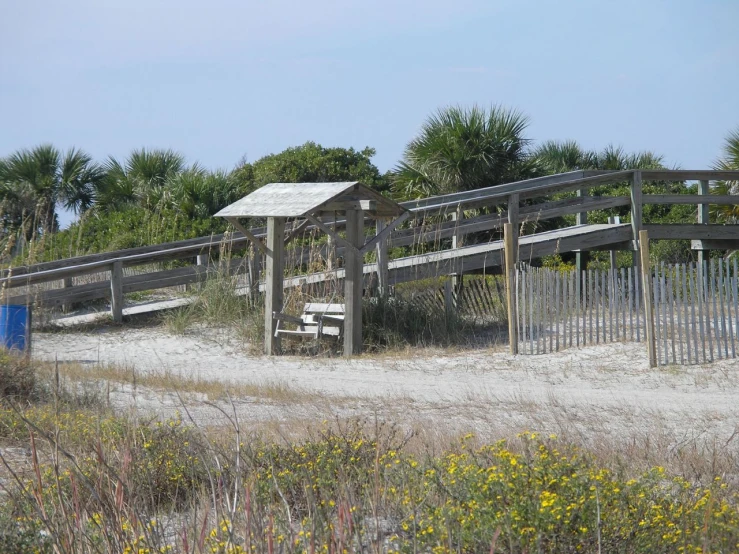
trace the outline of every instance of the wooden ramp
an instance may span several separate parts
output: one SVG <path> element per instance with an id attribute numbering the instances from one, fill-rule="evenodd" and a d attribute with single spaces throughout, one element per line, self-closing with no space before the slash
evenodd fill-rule
<path id="1" fill-rule="evenodd" d="M 395 284 L 415 280 L 502 266 L 504 262 L 504 249 L 503 240 L 401 258 L 389 262 L 390 283 Z M 590 224 L 549 231 L 521 237 L 519 243 L 519 260 L 526 261 L 548 255 L 583 250 L 597 249 L 613 245 L 620 245 L 631 240 L 631 226 L 627 224 Z M 344 278 L 343 268 L 333 272 L 321 272 L 288 278 L 283 282 L 286 288 Z M 371 274 L 377 272 L 377 264 L 364 264 L 364 274 Z"/>

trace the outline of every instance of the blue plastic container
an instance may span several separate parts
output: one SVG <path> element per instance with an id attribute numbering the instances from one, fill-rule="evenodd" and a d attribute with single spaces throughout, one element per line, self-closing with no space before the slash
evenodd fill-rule
<path id="1" fill-rule="evenodd" d="M 30 307 L 23 305 L 0 305 L 0 345 L 9 350 L 14 349 L 25 351 L 30 341 Z"/>

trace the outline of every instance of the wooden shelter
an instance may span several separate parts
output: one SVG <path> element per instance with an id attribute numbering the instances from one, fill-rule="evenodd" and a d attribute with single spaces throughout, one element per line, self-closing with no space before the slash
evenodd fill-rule
<path id="1" fill-rule="evenodd" d="M 364 254 L 387 239 L 393 229 L 411 214 L 405 208 L 358 182 L 335 182 L 331 183 L 276 183 L 268 184 L 218 212 L 215 216 L 225 218 L 253 242 L 266 255 L 265 288 L 265 353 L 271 355 L 279 353 L 280 339 L 275 333 L 277 321 L 274 316 L 280 313 L 283 307 L 284 246 L 302 230 L 311 224 L 325 232 L 337 243 L 344 246 L 345 290 L 344 354 L 348 356 L 362 352 L 362 316 L 363 262 Z M 240 223 L 240 218 L 267 218 L 266 245 Z M 365 242 L 364 225 L 365 215 L 378 220 L 377 235 Z M 347 235 L 343 237 L 337 233 L 335 224 L 337 217 L 344 217 Z M 387 286 L 387 278 L 382 276 L 381 268 L 378 275 L 381 287 Z M 291 231 L 286 234 L 286 222 L 290 219 L 294 221 Z M 393 219 L 392 223 L 386 224 L 387 219 Z"/>

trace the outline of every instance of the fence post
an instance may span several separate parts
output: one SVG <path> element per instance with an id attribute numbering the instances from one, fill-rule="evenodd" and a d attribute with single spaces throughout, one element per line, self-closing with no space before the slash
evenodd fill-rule
<path id="1" fill-rule="evenodd" d="M 197 275 L 196 288 L 198 290 L 202 289 L 204 277 L 200 272 L 204 270 L 207 272 L 207 268 L 209 264 L 209 254 L 198 254 L 196 257 L 196 266 L 198 266 L 198 271 Z"/>
<path id="2" fill-rule="evenodd" d="M 275 312 L 281 312 L 283 307 L 284 247 L 285 218 L 279 217 L 267 217 L 267 247 L 265 283 L 265 343 L 264 347 L 266 355 L 274 355 L 278 353 L 280 348 L 280 338 L 275 336 L 277 320 L 273 317 Z"/>
<path id="3" fill-rule="evenodd" d="M 709 224 L 709 204 L 699 204 L 697 211 L 697 224 Z M 698 188 L 698 195 L 707 195 L 710 193 L 708 180 L 700 180 Z M 704 250 L 698 250 L 698 263 L 702 269 L 705 260 L 708 258 Z M 700 241 L 702 246 L 702 241 Z"/>
<path id="4" fill-rule="evenodd" d="M 379 296 L 383 297 L 388 295 L 389 289 L 389 277 L 388 254 L 388 238 L 377 243 L 375 247 L 376 251 L 377 265 L 377 292 Z M 379 235 L 387 226 L 387 220 L 378 217 L 376 221 L 376 234 Z"/>
<path id="5" fill-rule="evenodd" d="M 576 268 L 578 275 L 578 284 L 579 282 L 579 277 L 583 271 L 587 269 L 589 254 L 587 251 L 578 251 L 576 254 Z M 583 225 L 587 224 L 587 211 L 586 211 L 576 213 L 576 225 Z M 577 190 L 577 197 L 582 198 L 588 195 L 587 189 L 581 188 Z"/>
<path id="6" fill-rule="evenodd" d="M 639 233 L 639 247 L 643 297 L 645 312 L 645 323 L 647 347 L 650 367 L 656 367 L 657 363 L 655 337 L 654 318 L 652 299 L 652 283 L 650 271 L 649 250 L 649 243 L 648 232 L 642 229 Z"/>
<path id="7" fill-rule="evenodd" d="M 642 197 L 642 175 L 640 170 L 636 170 L 633 175 L 630 190 L 632 238 L 633 266 L 639 266 L 639 247 L 637 242 L 639 239 L 639 233 L 642 227 L 642 214 L 643 210 Z"/>
<path id="8" fill-rule="evenodd" d="M 508 327 L 510 347 L 511 354 L 518 354 L 518 323 L 515 278 L 516 280 L 515 268 L 516 246 L 512 223 L 504 223 L 505 264 L 506 286 L 508 317 Z"/>
<path id="9" fill-rule="evenodd" d="M 123 299 L 122 282 L 123 278 L 122 263 L 120 260 L 113 262 L 111 269 L 111 276 L 110 280 L 111 290 L 111 315 L 115 323 L 122 323 Z"/>
<path id="10" fill-rule="evenodd" d="M 73 285 L 73 277 L 67 277 L 63 279 L 63 283 L 62 285 L 64 289 L 71 288 Z M 62 304 L 62 312 L 67 313 L 73 309 L 74 303 L 67 301 Z"/>
<path id="11" fill-rule="evenodd" d="M 451 213 L 452 221 L 456 222 L 454 233 L 452 237 L 452 249 L 462 248 L 463 243 L 463 234 L 461 233 L 460 226 L 462 224 L 464 217 L 464 213 L 460 205 L 457 205 L 455 211 Z M 451 296 L 451 302 L 450 306 L 455 309 L 458 308 L 457 302 L 461 287 L 463 286 L 463 274 L 459 273 L 453 273 L 451 280 L 451 286 L 453 289 Z"/>

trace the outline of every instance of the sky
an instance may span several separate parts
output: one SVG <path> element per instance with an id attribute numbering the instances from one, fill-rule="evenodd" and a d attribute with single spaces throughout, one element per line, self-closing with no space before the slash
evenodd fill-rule
<path id="1" fill-rule="evenodd" d="M 48 141 L 63 149 L 79 146 L 101 161 L 110 155 L 121 159 L 136 147 L 171 148 L 206 167 L 232 169 L 242 158 L 249 161 L 311 140 L 326 146 L 375 147 L 375 164 L 385 172 L 401 159 L 404 147 L 432 112 L 447 105 L 500 105 L 520 110 L 531 118 L 527 134 L 533 141 L 575 139 L 585 148 L 601 149 L 610 143 L 630 151 L 651 150 L 664 156 L 667 164 L 687 169 L 708 168 L 719 155 L 726 134 L 739 127 L 739 0 L 311 0 L 117 0 L 0 0 L 0 156 Z"/>

